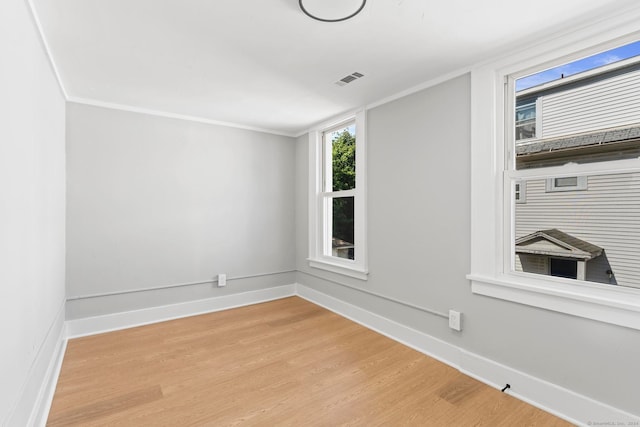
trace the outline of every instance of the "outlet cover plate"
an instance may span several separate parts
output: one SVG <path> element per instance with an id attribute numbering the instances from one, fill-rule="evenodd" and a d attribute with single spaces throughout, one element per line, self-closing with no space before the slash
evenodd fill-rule
<path id="1" fill-rule="evenodd" d="M 452 310 L 449 310 L 449 327 L 452 329 L 457 331 L 461 331 L 461 318 L 462 314 L 460 312 Z"/>

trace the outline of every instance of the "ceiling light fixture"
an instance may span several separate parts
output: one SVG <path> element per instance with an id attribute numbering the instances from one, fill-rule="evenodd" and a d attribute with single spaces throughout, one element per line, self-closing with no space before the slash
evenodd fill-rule
<path id="1" fill-rule="evenodd" d="M 347 20 L 355 16 L 363 10 L 367 0 L 303 0 L 299 0 L 300 9 L 308 16 L 316 20 L 324 22 L 338 22 Z"/>

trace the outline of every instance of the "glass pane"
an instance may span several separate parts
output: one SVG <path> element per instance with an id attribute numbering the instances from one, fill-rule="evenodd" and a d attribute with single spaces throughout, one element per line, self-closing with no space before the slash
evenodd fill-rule
<path id="1" fill-rule="evenodd" d="M 349 190 L 355 188 L 356 165 L 355 164 L 355 151 L 356 145 L 355 124 L 350 125 L 330 132 L 325 136 L 327 142 L 331 147 L 331 172 L 332 184 L 327 186 L 331 188 L 331 191 Z"/>
<path id="2" fill-rule="evenodd" d="M 515 271 L 572 278 L 604 284 L 640 288 L 640 170 L 632 172 L 592 175 L 586 177 L 587 184 L 583 190 L 552 192 L 546 191 L 547 178 L 520 180 L 520 189 L 526 188 L 526 203 L 514 203 L 515 213 Z"/>
<path id="3" fill-rule="evenodd" d="M 518 79 L 515 83 L 514 133 L 515 137 L 516 169 L 535 168 L 562 165 L 568 163 L 587 163 L 636 158 L 640 156 L 640 101 L 640 45 L 640 41 Z"/>
<path id="4" fill-rule="evenodd" d="M 535 103 L 529 103 L 522 105 L 516 106 L 516 140 L 530 139 L 536 137 L 536 104 Z"/>
<path id="5" fill-rule="evenodd" d="M 332 225 L 332 256 L 354 260 L 354 197 L 342 197 L 340 198 L 333 198 L 332 203 L 333 212 Z"/>
<path id="6" fill-rule="evenodd" d="M 560 277 L 575 279 L 577 278 L 577 261 L 575 260 L 568 259 L 550 258 L 550 275 Z"/>
<path id="7" fill-rule="evenodd" d="M 564 177 L 562 178 L 555 178 L 555 187 L 576 187 L 578 184 L 578 178 L 576 177 Z"/>

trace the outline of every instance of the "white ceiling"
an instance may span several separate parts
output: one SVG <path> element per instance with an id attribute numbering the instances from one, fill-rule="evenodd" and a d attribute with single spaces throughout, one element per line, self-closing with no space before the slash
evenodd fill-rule
<path id="1" fill-rule="evenodd" d="M 327 118 L 383 99 L 437 77 L 463 68 L 573 23 L 631 4 L 637 0 L 538 0 L 534 1 L 492 0 L 369 0 L 361 14 L 348 21 L 337 23 L 324 23 L 312 20 L 301 12 L 295 0 L 31 0 L 65 91 L 69 100 L 111 104 L 268 130 L 278 133 L 294 135 Z M 366 76 L 342 88 L 334 83 L 354 71 Z"/>

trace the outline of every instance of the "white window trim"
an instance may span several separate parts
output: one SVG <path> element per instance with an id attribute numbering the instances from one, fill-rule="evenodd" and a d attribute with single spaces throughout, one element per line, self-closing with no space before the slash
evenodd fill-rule
<path id="1" fill-rule="evenodd" d="M 505 78 L 524 70 L 547 65 L 554 65 L 560 59 L 566 62 L 640 39 L 637 27 L 640 9 L 636 6 L 599 21 L 597 26 L 583 26 L 578 30 L 559 33 L 552 39 L 527 47 L 522 46 L 511 54 L 473 68 L 471 75 L 471 269 L 469 276 L 473 293 L 564 313 L 640 330 L 640 289 L 607 285 L 548 276 L 540 277 L 531 274 L 512 272 L 509 260 L 513 258 L 513 243 L 510 238 L 513 234 L 513 222 L 503 220 L 513 216 L 514 204 L 503 204 L 504 194 L 513 194 L 512 182 L 505 179 L 507 160 L 514 155 L 512 147 L 505 147 L 505 131 L 510 124 L 505 123 Z M 555 168 L 545 168 L 544 175 L 567 176 L 597 172 L 598 166 L 568 165 Z M 636 160 L 627 161 L 630 169 L 636 169 L 638 165 Z M 504 257 L 507 250 L 511 251 L 510 257 Z M 525 173 L 517 178 L 530 177 Z M 530 178 L 537 174 L 532 169 Z"/>
<path id="2" fill-rule="evenodd" d="M 308 262 L 311 267 L 321 269 L 355 278 L 367 281 L 368 273 L 366 234 L 367 226 L 366 203 L 366 135 L 365 111 L 361 110 L 352 114 L 344 116 L 313 129 L 309 133 L 309 253 Z M 355 219 L 354 230 L 355 260 L 344 259 L 326 255 L 323 246 L 325 239 L 324 232 L 327 228 L 323 222 L 325 217 L 323 213 L 325 208 L 322 195 L 323 163 L 323 132 L 344 123 L 355 120 L 356 128 L 356 189 L 341 192 L 355 197 L 354 213 Z"/>

